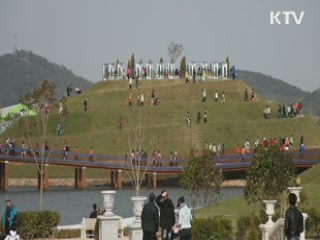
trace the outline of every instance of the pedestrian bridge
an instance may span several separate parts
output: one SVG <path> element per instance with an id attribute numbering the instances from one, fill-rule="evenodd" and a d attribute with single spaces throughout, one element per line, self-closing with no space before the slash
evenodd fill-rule
<path id="1" fill-rule="evenodd" d="M 51 151 L 46 153 L 47 157 L 44 161 L 43 188 L 48 190 L 49 186 L 49 172 L 50 166 L 60 166 L 74 168 L 75 170 L 75 187 L 83 189 L 86 188 L 86 180 L 87 182 L 86 169 L 90 168 L 106 170 L 111 172 L 111 185 L 117 188 L 122 188 L 122 172 L 127 171 L 138 170 L 142 172 L 146 172 L 147 177 L 153 177 L 152 184 L 155 188 L 157 185 L 157 174 L 178 175 L 182 173 L 183 169 L 187 162 L 187 159 L 179 159 L 176 163 L 172 164 L 168 161 L 163 160 L 161 166 L 155 166 L 152 159 L 141 160 L 134 162 L 127 160 L 123 157 L 107 155 L 94 155 L 93 160 L 89 160 L 89 154 L 82 154 L 76 157 L 75 153 L 69 152 L 67 158 L 65 158 L 60 151 Z M 35 165 L 42 160 L 35 161 L 37 159 L 30 154 L 26 156 L 20 156 L 23 150 L 19 148 L 15 148 L 4 152 L 0 156 L 0 190 L 4 191 L 8 191 L 9 187 L 8 182 L 10 165 L 18 164 L 21 165 Z M 242 159 L 237 155 L 230 155 L 215 157 L 212 158 L 223 172 L 229 172 L 244 171 L 248 169 L 252 163 L 253 155 L 249 154 L 245 155 Z M 301 154 L 295 151 L 291 153 L 293 160 L 298 168 L 308 168 L 320 163 L 320 149 L 313 149 Z M 40 182 L 40 176 L 38 176 L 38 182 Z"/>

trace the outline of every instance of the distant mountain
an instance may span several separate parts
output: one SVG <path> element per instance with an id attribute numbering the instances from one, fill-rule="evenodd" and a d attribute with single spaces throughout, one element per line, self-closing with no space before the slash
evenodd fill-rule
<path id="1" fill-rule="evenodd" d="M 92 83 L 81 77 L 75 75 L 72 71 L 67 69 L 65 66 L 52 63 L 46 59 L 29 51 L 20 50 L 15 52 L 12 54 L 6 54 L 0 57 L 0 107 L 11 105 L 19 102 L 20 98 L 41 84 L 43 80 L 47 80 L 55 82 L 56 86 L 57 97 L 60 98 L 65 95 L 68 84 L 72 84 L 73 87 L 78 86 L 84 91 L 90 87 Z"/>
<path id="2" fill-rule="evenodd" d="M 311 93 L 304 91 L 297 87 L 293 85 L 287 83 L 282 80 L 274 78 L 270 76 L 260 73 L 248 71 L 240 70 L 239 69 L 237 78 L 245 81 L 249 85 L 254 88 L 257 92 L 261 94 L 266 98 L 270 100 L 274 100 L 284 104 L 289 103 L 293 101 L 299 100 L 300 101 L 302 100 Z"/>
<path id="3" fill-rule="evenodd" d="M 306 112 L 309 113 L 313 115 L 320 116 L 320 88 L 317 90 L 316 90 L 307 96 L 305 98 L 303 101 L 303 105 Z"/>

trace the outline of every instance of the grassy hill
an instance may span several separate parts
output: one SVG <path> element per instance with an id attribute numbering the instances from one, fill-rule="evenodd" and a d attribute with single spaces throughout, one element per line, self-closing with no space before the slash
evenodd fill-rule
<path id="1" fill-rule="evenodd" d="M 243 102 L 243 92 L 245 88 L 251 88 L 241 80 L 229 81 L 208 81 L 204 84 L 193 84 L 187 85 L 181 80 L 144 80 L 139 83 L 141 88 L 129 90 L 127 81 L 115 81 L 99 82 L 80 96 L 72 97 L 68 99 L 69 114 L 65 123 L 65 138 L 59 139 L 55 147 L 59 149 L 67 141 L 72 147 L 79 146 L 81 152 L 88 153 L 89 146 L 93 146 L 96 152 L 113 155 L 124 155 L 125 152 L 129 152 L 128 141 L 128 129 L 137 125 L 139 116 L 142 116 L 142 126 L 146 141 L 143 147 L 145 148 L 153 142 L 149 148 L 149 153 L 153 149 L 160 150 L 163 156 L 167 157 L 170 151 L 177 151 L 180 157 L 187 157 L 190 147 L 202 147 L 205 142 L 220 143 L 225 143 L 227 148 L 234 149 L 237 144 L 243 144 L 248 137 L 253 143 L 257 138 L 286 136 L 293 134 L 297 140 L 303 134 L 307 147 L 320 144 L 320 128 L 311 117 L 291 119 L 277 119 L 277 102 L 268 102 L 258 94 L 256 103 Z M 51 120 L 49 132 L 50 136 L 49 143 L 53 144 L 55 137 L 56 122 L 58 118 L 55 114 Z M 9 137 L 20 138 L 21 132 L 17 125 L 4 133 L 1 138 Z M 206 108 L 208 112 L 208 123 L 196 124 L 196 115 L 199 110 L 203 114 Z M 152 89 L 154 89 L 161 102 L 160 106 L 150 106 L 150 98 Z M 224 91 L 226 95 L 226 103 L 214 102 L 214 94 L 215 90 L 220 93 Z M 264 120 L 263 109 L 268 104 L 272 106 L 272 119 Z M 136 106 L 137 95 L 143 92 L 145 96 L 145 107 Z M 123 116 L 125 120 L 123 131 L 118 129 L 118 116 Z M 207 88 L 208 98 L 206 103 L 201 102 L 203 88 Z M 191 126 L 186 124 L 187 111 L 192 113 L 193 121 Z M 128 108 L 127 99 L 130 93 L 134 99 L 134 106 Z M 88 98 L 89 108 L 87 112 L 83 112 L 83 102 L 84 98 Z M 51 111 L 58 113 L 57 108 Z"/>
<path id="2" fill-rule="evenodd" d="M 64 66 L 55 64 L 50 62 L 46 59 L 35 54 L 29 51 L 22 50 L 18 50 L 11 54 L 6 54 L 0 57 L 0 80 L 1 84 L 0 93 L 0 107 L 4 107 L 9 105 L 18 103 L 21 97 L 40 85 L 43 80 L 48 80 L 56 82 L 57 92 L 57 97 L 60 98 L 66 94 L 65 89 L 70 83 L 74 87 L 77 85 L 84 90 L 85 90 L 93 84 L 81 77 L 75 75 Z"/>

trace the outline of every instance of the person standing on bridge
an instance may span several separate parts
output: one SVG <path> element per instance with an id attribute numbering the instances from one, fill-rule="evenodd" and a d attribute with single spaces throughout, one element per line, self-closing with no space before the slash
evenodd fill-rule
<path id="1" fill-rule="evenodd" d="M 11 199 L 8 199 L 4 202 L 6 202 L 6 207 L 5 214 L 3 220 L 3 225 L 5 232 L 6 236 L 9 235 L 10 231 L 14 225 L 16 220 L 17 213 L 17 209 L 13 203 Z"/>
<path id="2" fill-rule="evenodd" d="M 75 153 L 74 160 L 79 160 L 79 149 L 77 145 L 75 148 Z"/>
<path id="3" fill-rule="evenodd" d="M 93 162 L 94 158 L 94 151 L 92 146 L 90 146 L 89 153 L 89 159 L 88 160 L 92 162 Z"/>

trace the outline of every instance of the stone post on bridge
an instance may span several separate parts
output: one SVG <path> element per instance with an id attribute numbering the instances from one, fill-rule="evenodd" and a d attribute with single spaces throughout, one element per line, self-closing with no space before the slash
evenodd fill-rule
<path id="1" fill-rule="evenodd" d="M 86 167 L 81 167 L 83 168 L 76 168 L 75 171 L 75 188 L 78 189 L 85 189 L 87 186 L 87 178 Z"/>
<path id="2" fill-rule="evenodd" d="M 48 169 L 49 165 L 47 164 L 45 164 L 43 171 L 43 172 L 41 175 L 38 168 L 38 189 L 40 189 L 41 187 L 41 176 L 42 178 L 43 184 L 42 186 L 42 190 L 47 191 L 49 188 L 49 176 Z"/>
<path id="3" fill-rule="evenodd" d="M 120 168 L 118 171 L 118 176 L 117 181 L 118 179 L 117 187 L 118 189 L 122 189 L 122 184 L 123 186 L 122 181 L 122 171 Z"/>
<path id="4" fill-rule="evenodd" d="M 0 190 L 6 192 L 9 190 L 9 163 L 10 162 L 6 161 L 2 163 L 0 163 Z"/>
<path id="5" fill-rule="evenodd" d="M 157 172 L 153 172 L 153 188 L 157 188 Z"/>

